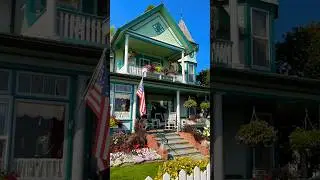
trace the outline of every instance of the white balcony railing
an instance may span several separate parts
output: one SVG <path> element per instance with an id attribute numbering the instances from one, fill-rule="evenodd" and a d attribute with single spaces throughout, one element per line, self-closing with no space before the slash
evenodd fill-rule
<path id="1" fill-rule="evenodd" d="M 108 25 L 106 21 L 103 17 L 94 16 L 94 15 L 76 12 L 69 10 L 61 8 L 57 8 L 57 20 L 56 24 L 57 28 L 57 34 L 60 38 L 65 39 L 80 41 L 85 41 L 90 43 L 99 44 L 106 44 L 107 42 Z"/>
<path id="2" fill-rule="evenodd" d="M 19 178 L 20 179 L 24 180 L 25 179 L 35 180 L 39 179 L 48 179 L 63 180 L 64 178 L 64 166 L 63 159 L 52 159 L 32 158 L 17 158 L 19 159 L 14 159 L 14 164 L 13 162 L 15 172 L 18 174 Z"/>
<path id="3" fill-rule="evenodd" d="M 183 82 L 182 79 L 182 75 L 166 75 L 159 73 L 147 72 L 146 74 L 145 72 L 145 77 L 155 79 L 166 81 L 173 82 Z M 128 72 L 131 75 L 140 76 L 141 78 L 143 74 L 142 71 L 142 67 L 134 66 L 133 65 L 129 65 Z"/>
<path id="4" fill-rule="evenodd" d="M 213 48 L 213 53 L 212 58 L 215 65 L 224 65 L 228 66 L 232 65 L 232 43 L 231 41 L 221 40 L 214 40 L 212 48 Z"/>

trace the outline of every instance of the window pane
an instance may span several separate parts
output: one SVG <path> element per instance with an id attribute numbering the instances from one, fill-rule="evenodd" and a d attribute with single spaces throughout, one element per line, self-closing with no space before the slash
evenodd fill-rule
<path id="1" fill-rule="evenodd" d="M 56 80 L 56 95 L 59 96 L 67 96 L 68 82 L 66 78 L 60 78 Z"/>
<path id="2" fill-rule="evenodd" d="M 18 92 L 23 93 L 31 93 L 31 75 L 27 74 L 25 74 L 21 73 L 20 75 L 19 73 L 18 86 Z"/>
<path id="3" fill-rule="evenodd" d="M 252 27 L 253 35 L 263 37 L 267 37 L 267 14 L 266 12 L 256 11 L 258 10 L 253 10 L 252 13 Z"/>
<path id="4" fill-rule="evenodd" d="M 115 111 L 122 111 L 129 112 L 130 110 L 130 95 L 126 94 L 117 94 L 116 92 L 115 97 Z"/>
<path id="5" fill-rule="evenodd" d="M 253 42 L 253 65 L 267 67 L 269 66 L 269 60 L 268 62 L 269 57 L 268 50 L 268 42 L 267 40 L 255 39 L 254 37 Z"/>
<path id="6" fill-rule="evenodd" d="M 132 86 L 130 85 L 124 85 L 116 84 L 115 87 L 115 91 L 118 92 L 126 92 L 131 93 L 132 91 Z"/>
<path id="7" fill-rule="evenodd" d="M 9 77 L 9 72 L 7 71 L 0 71 L 0 91 L 8 91 Z"/>
<path id="8" fill-rule="evenodd" d="M 55 83 L 56 85 L 55 78 L 53 77 L 45 77 L 44 80 L 44 94 L 55 95 Z"/>
<path id="9" fill-rule="evenodd" d="M 62 158 L 63 153 L 64 131 L 64 121 L 65 107 L 61 105 L 54 105 L 35 103 L 19 102 L 17 105 L 15 133 L 15 142 L 14 157 L 17 158 Z"/>
<path id="10" fill-rule="evenodd" d="M 4 169 L 4 162 L 5 158 L 6 154 L 5 156 L 6 145 L 6 141 L 4 140 L 0 140 L 0 169 Z"/>
<path id="11" fill-rule="evenodd" d="M 1 135 L 5 136 L 7 133 L 7 129 L 8 113 L 9 109 L 8 107 L 8 103 L 4 102 L 0 102 L 0 135 Z"/>
<path id="12" fill-rule="evenodd" d="M 37 75 L 32 75 L 32 83 L 31 90 L 32 94 L 43 94 L 43 76 Z"/>
<path id="13" fill-rule="evenodd" d="M 130 94 L 116 93 L 115 94 L 115 99 L 114 97 L 115 104 L 113 105 L 114 111 L 115 116 L 119 119 L 126 119 L 130 118 L 130 109 L 131 103 Z"/>

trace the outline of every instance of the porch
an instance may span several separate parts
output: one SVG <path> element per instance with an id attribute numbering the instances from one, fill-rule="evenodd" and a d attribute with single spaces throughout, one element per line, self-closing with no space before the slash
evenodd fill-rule
<path id="1" fill-rule="evenodd" d="M 170 44 L 154 38 L 146 37 L 130 30 L 123 35 L 124 37 L 118 40 L 119 41 L 115 40 L 114 45 L 117 49 L 113 53 L 111 58 L 111 62 L 110 71 L 123 74 L 129 74 L 134 76 L 150 78 L 152 79 L 171 82 L 175 82 L 187 84 L 197 84 L 195 77 L 196 68 L 196 64 L 187 61 L 188 55 L 185 48 Z M 147 72 L 143 73 L 144 67 Z M 145 67 L 150 66 L 150 69 Z"/>
<path id="2" fill-rule="evenodd" d="M 194 126 L 199 128 L 203 128 L 210 122 L 209 117 L 204 117 L 199 107 L 200 102 L 209 101 L 209 94 L 202 94 L 198 92 L 191 92 L 180 90 L 171 90 L 163 87 L 161 88 L 155 88 L 145 83 L 146 104 L 147 108 L 147 112 L 146 117 L 147 117 L 146 124 L 146 130 L 164 130 L 169 132 L 172 131 L 180 131 L 187 125 Z M 194 99 L 196 103 L 197 101 L 197 106 L 189 109 L 184 107 L 184 103 L 190 98 Z M 137 100 L 137 110 L 139 107 L 138 98 Z M 138 111 L 135 119 L 140 116 Z"/>
<path id="3" fill-rule="evenodd" d="M 212 144 L 213 154 L 212 158 L 215 165 L 214 174 L 215 178 L 221 179 L 225 178 L 232 179 L 244 179 L 252 177 L 254 167 L 264 174 L 269 174 L 274 173 L 284 167 L 293 160 L 291 148 L 289 142 L 289 134 L 297 127 L 304 128 L 307 121 L 307 128 L 311 128 L 311 124 L 316 130 L 319 126 L 319 111 L 320 93 L 317 87 L 319 82 L 316 80 L 305 79 L 265 73 L 219 67 L 217 67 L 212 75 L 211 82 L 214 88 L 215 93 L 213 97 L 214 107 L 213 106 L 215 140 Z M 246 124 L 255 119 L 254 114 L 256 118 L 267 122 L 277 130 L 277 141 L 273 146 L 265 148 L 258 148 L 254 151 L 250 147 L 239 144 L 236 138 L 237 133 L 241 125 Z M 309 116 L 309 120 L 305 119 Z"/>

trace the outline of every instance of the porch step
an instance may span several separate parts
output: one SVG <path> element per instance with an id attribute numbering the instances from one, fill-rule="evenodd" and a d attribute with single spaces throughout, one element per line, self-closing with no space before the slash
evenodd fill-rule
<path id="1" fill-rule="evenodd" d="M 204 158 L 203 157 L 199 151 L 192 145 L 187 141 L 181 137 L 180 137 L 178 133 L 174 132 L 168 132 L 163 134 L 166 140 L 167 138 L 168 142 L 169 143 L 165 143 L 165 147 L 168 151 L 168 153 L 175 157 L 191 156 L 196 158 L 196 159 L 200 158 Z M 160 144 L 162 139 L 161 137 L 156 137 L 156 139 Z"/>
<path id="2" fill-rule="evenodd" d="M 183 143 L 181 144 L 171 144 L 167 145 L 166 143 L 165 148 L 168 149 L 172 148 L 176 150 L 183 149 L 194 149 L 194 147 L 188 143 Z"/>

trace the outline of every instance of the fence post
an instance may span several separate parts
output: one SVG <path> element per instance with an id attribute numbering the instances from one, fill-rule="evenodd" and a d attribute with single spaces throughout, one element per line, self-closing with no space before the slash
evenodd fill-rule
<path id="1" fill-rule="evenodd" d="M 170 180 L 170 175 L 167 173 L 166 172 L 163 176 L 163 180 Z"/>
<path id="2" fill-rule="evenodd" d="M 149 176 L 144 180 L 151 180 L 153 179 Z"/>
<path id="3" fill-rule="evenodd" d="M 179 173 L 179 180 L 186 180 L 186 171 L 182 169 Z"/>
<path id="4" fill-rule="evenodd" d="M 207 180 L 210 180 L 211 173 L 210 164 L 211 163 L 209 163 L 206 168 L 207 174 Z"/>
<path id="5" fill-rule="evenodd" d="M 194 179 L 197 180 L 199 179 L 200 180 L 201 176 L 200 175 L 200 168 L 196 166 L 194 169 Z"/>

